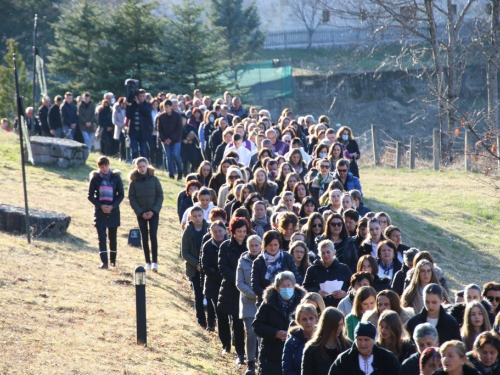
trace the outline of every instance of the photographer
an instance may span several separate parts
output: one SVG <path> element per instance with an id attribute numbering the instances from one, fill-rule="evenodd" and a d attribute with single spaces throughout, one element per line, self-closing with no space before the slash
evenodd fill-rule
<path id="1" fill-rule="evenodd" d="M 146 99 L 146 93 L 144 89 L 138 90 L 138 95 L 134 96 L 134 100 L 130 102 L 127 99 L 126 117 L 130 120 L 129 130 L 130 146 L 132 150 L 132 158 L 135 159 L 140 156 L 148 158 L 149 156 L 149 149 L 148 142 L 153 130 L 153 126 L 151 116 L 151 112 L 152 108 L 150 103 Z"/>

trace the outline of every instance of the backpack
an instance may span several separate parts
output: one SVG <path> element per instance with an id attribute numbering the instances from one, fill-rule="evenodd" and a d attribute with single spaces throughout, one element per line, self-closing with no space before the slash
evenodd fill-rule
<path id="1" fill-rule="evenodd" d="M 128 245 L 134 247 L 141 247 L 141 235 L 140 230 L 136 228 L 137 229 L 131 229 L 129 232 L 128 241 Z"/>

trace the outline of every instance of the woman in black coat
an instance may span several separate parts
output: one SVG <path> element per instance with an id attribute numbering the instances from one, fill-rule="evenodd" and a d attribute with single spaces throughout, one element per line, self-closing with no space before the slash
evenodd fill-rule
<path id="1" fill-rule="evenodd" d="M 236 217 L 231 220 L 229 227 L 231 238 L 223 243 L 220 248 L 218 256 L 218 267 L 223 278 L 219 293 L 217 307 L 217 314 L 219 321 L 219 335 L 224 346 L 223 355 L 231 351 L 231 331 L 229 321 L 229 315 L 232 319 L 232 330 L 236 352 L 238 356 L 238 364 L 243 367 L 245 351 L 244 342 L 244 325 L 243 320 L 239 318 L 239 301 L 240 293 L 236 286 L 236 275 L 239 258 L 247 250 L 246 245 L 246 237 L 250 230 L 247 219 Z"/>
<path id="2" fill-rule="evenodd" d="M 360 152 L 359 147 L 354 137 L 350 128 L 346 126 L 342 126 L 337 133 L 337 140 L 343 145 L 344 151 L 344 158 L 349 159 L 350 163 L 349 170 L 355 177 L 359 178 L 359 170 L 357 162 L 360 156 Z"/>
<path id="3" fill-rule="evenodd" d="M 500 366 L 498 362 L 500 351 L 500 340 L 496 334 L 491 332 L 483 332 L 476 338 L 472 352 L 468 352 L 467 356 L 469 361 L 481 375 L 500 375 Z"/>
<path id="4" fill-rule="evenodd" d="M 332 306 L 337 307 L 340 301 L 347 295 L 347 291 L 350 285 L 350 280 L 352 273 L 349 267 L 336 259 L 334 245 L 330 240 L 324 240 L 318 244 L 319 253 L 321 257 L 307 270 L 303 285 L 308 292 L 315 292 L 320 294 L 323 298 L 326 306 Z M 343 282 L 339 289 L 332 292 L 323 290 L 320 285 L 328 281 L 333 281 L 335 280 Z"/>
<path id="5" fill-rule="evenodd" d="M 279 234 L 275 231 L 267 231 L 263 237 L 263 251 L 253 263 L 251 280 L 252 288 L 257 297 L 257 303 L 258 307 L 262 303 L 264 290 L 273 283 L 277 274 L 284 271 L 291 271 L 297 280 L 299 276 L 298 270 L 292 255 L 285 251 L 280 250 Z"/>
<path id="6" fill-rule="evenodd" d="M 392 285 L 392 282 L 396 273 L 401 269 L 402 265 L 397 256 L 397 248 L 395 244 L 390 240 L 384 240 L 379 243 L 377 249 L 378 276 L 382 279 L 389 279 L 389 285 Z"/>
<path id="7" fill-rule="evenodd" d="M 100 170 L 91 172 L 88 195 L 88 200 L 94 204 L 94 224 L 97 230 L 99 242 L 99 250 L 101 262 L 100 268 L 104 269 L 108 268 L 107 237 L 106 230 L 107 228 L 110 244 L 110 263 L 113 268 L 116 264 L 117 246 L 117 229 L 120 225 L 120 213 L 119 206 L 124 197 L 123 183 L 120 176 L 120 171 L 117 170 L 113 172 L 110 168 L 109 158 L 103 156 L 99 158 L 97 164 Z"/>
<path id="8" fill-rule="evenodd" d="M 203 244 L 200 256 L 200 265 L 205 277 L 203 292 L 207 300 L 207 303 L 212 304 L 214 310 L 217 312 L 216 308 L 220 286 L 222 281 L 222 276 L 218 268 L 218 255 L 221 244 L 227 240 L 227 233 L 225 225 L 222 221 L 214 221 L 210 227 L 210 234 L 211 238 Z M 207 329 L 209 331 L 214 331 L 215 329 L 213 321 L 209 321 Z"/>
<path id="9" fill-rule="evenodd" d="M 104 148 L 102 151 L 104 155 L 109 156 L 113 154 L 114 130 L 114 125 L 112 121 L 112 111 L 109 103 L 105 99 L 100 110 L 98 116 L 99 126 L 103 129 L 101 135 Z"/>
<path id="10" fill-rule="evenodd" d="M 273 285 L 271 285 L 265 290 L 263 302 L 256 315 L 253 325 L 255 334 L 261 338 L 259 350 L 259 375 L 278 375 L 282 374 L 282 356 L 285 342 L 287 337 L 287 333 L 291 320 L 291 316 L 297 306 L 305 295 L 306 291 L 299 286 L 295 284 L 295 277 L 293 273 L 288 271 L 277 274 Z"/>
<path id="11" fill-rule="evenodd" d="M 200 147 L 200 143 L 197 135 L 197 131 L 194 126 L 187 124 L 185 116 L 181 116 L 183 124 L 182 134 L 181 149 L 181 156 L 183 164 L 183 169 L 182 173 L 186 176 L 190 173 L 195 173 L 202 159 L 202 156 Z"/>

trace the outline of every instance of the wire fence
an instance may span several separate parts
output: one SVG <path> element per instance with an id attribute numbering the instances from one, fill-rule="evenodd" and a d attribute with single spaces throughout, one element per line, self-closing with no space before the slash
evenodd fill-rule
<path id="1" fill-rule="evenodd" d="M 422 42 L 423 39 L 408 31 L 404 30 L 396 26 L 390 27 L 321 27 L 315 30 L 311 37 L 307 29 L 272 31 L 267 32 L 263 48 L 268 49 L 307 48 L 310 46 L 316 48 L 336 47 L 341 48 L 352 48 L 365 47 L 368 45 L 388 45 L 398 42 L 403 42 L 411 44 Z M 471 41 L 478 29 L 477 20 L 467 20 L 463 25 L 458 36 L 461 41 Z M 447 40 L 447 27 L 445 23 L 437 24 L 439 40 Z M 417 31 L 424 35 L 429 34 L 428 25 L 422 24 L 417 26 Z"/>
<path id="2" fill-rule="evenodd" d="M 385 167 L 396 168 L 398 165 L 403 168 L 411 168 L 412 152 L 415 169 L 434 169 L 436 164 L 434 158 L 435 153 L 434 136 L 430 135 L 426 137 L 415 137 L 407 143 L 395 139 L 382 129 L 375 126 L 374 130 L 368 130 L 356 138 L 362 156 L 359 162 L 360 166 L 365 166 L 377 164 Z M 473 139 L 470 134 L 467 138 L 464 130 L 458 133 L 446 134 L 452 141 L 451 153 L 444 156 L 438 152 L 440 159 L 437 165 L 441 168 L 454 169 L 481 173 L 491 176 L 500 177 L 500 165 L 499 160 L 500 138 L 493 139 L 487 144 L 482 144 Z M 376 142 L 373 141 L 373 131 L 376 131 Z M 441 133 L 437 136 L 440 142 Z M 377 156 L 377 163 L 375 159 L 375 152 Z"/>

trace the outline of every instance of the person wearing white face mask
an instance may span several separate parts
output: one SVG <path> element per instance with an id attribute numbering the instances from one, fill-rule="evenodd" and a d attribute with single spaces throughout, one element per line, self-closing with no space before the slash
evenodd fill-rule
<path id="1" fill-rule="evenodd" d="M 350 167 L 349 171 L 356 177 L 359 178 L 359 170 L 357 162 L 360 156 L 360 152 L 359 147 L 354 137 L 350 128 L 346 126 L 342 126 L 337 133 L 337 140 L 340 141 L 343 146 L 344 150 L 344 157 L 350 159 Z"/>
<path id="2" fill-rule="evenodd" d="M 255 334 L 262 339 L 260 344 L 259 357 L 259 375 L 271 375 L 282 374 L 281 360 L 284 346 L 287 336 L 287 332 L 290 322 L 290 316 L 295 310 L 300 301 L 307 294 L 305 290 L 296 284 L 295 275 L 289 271 L 279 273 L 275 278 L 274 285 L 269 286 L 264 293 L 264 300 L 257 313 L 253 325 Z"/>

